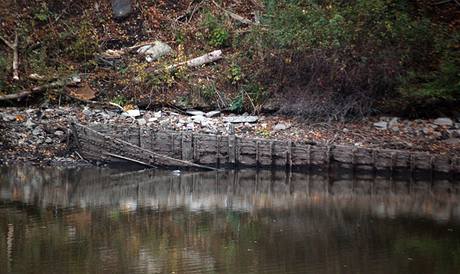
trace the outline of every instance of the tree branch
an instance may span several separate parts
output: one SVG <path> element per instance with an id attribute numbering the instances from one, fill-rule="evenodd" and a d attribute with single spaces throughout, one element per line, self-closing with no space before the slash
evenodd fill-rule
<path id="1" fill-rule="evenodd" d="M 19 76 L 18 69 L 19 65 L 18 48 L 18 35 L 16 31 L 14 42 L 12 43 L 5 39 L 4 37 L 0 36 L 0 40 L 4 42 L 13 52 L 13 62 L 12 66 L 13 70 L 13 80 L 19 80 Z"/>

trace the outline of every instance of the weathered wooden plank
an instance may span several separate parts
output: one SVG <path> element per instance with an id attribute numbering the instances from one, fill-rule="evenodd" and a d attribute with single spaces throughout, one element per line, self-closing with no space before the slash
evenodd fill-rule
<path id="1" fill-rule="evenodd" d="M 192 133 L 185 132 L 181 134 L 181 136 L 182 160 L 186 160 L 188 161 L 193 159 L 192 140 Z"/>
<path id="2" fill-rule="evenodd" d="M 460 173 L 460 160 L 456 157 L 444 155 L 434 155 L 423 152 L 372 149 L 349 146 L 337 146 L 333 147 L 319 146 L 314 146 L 303 143 L 295 143 L 288 141 L 241 138 L 234 135 L 224 136 L 205 134 L 196 134 L 188 132 L 161 131 L 145 128 L 103 125 L 94 125 L 92 128 L 97 130 L 101 134 L 120 139 L 135 146 L 177 159 L 191 160 L 212 165 L 253 166 L 268 166 L 289 167 L 293 166 L 330 165 L 332 161 L 347 165 L 367 167 L 374 169 L 407 169 L 413 172 L 420 170 L 431 170 L 439 172 Z M 86 130 L 82 130 L 76 133 L 80 142 L 80 150 L 88 157 L 95 160 L 110 160 L 111 157 L 101 155 L 101 151 L 127 156 L 132 156 L 140 161 L 146 160 L 153 160 L 140 155 L 134 155 L 136 150 L 132 151 L 119 144 L 115 146 L 98 135 Z"/>

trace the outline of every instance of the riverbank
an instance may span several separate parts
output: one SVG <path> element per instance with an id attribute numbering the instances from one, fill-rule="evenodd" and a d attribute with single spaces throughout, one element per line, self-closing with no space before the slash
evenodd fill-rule
<path id="1" fill-rule="evenodd" d="M 460 151 L 460 121 L 448 118 L 441 118 L 429 120 L 406 120 L 395 117 L 375 117 L 349 122 L 311 123 L 288 117 L 273 115 L 261 115 L 255 116 L 247 114 L 241 115 L 222 113 L 218 111 L 205 112 L 197 111 L 184 111 L 166 108 L 155 111 L 130 110 L 125 112 L 115 107 L 102 107 L 92 108 L 85 106 L 68 106 L 42 109 L 36 108 L 0 108 L 0 163 L 5 164 L 24 162 L 45 165 L 62 165 L 67 166 L 87 164 L 72 148 L 70 125 L 70 121 L 74 120 L 84 124 L 97 123 L 147 127 L 156 129 L 197 132 L 227 135 L 233 133 L 242 137 L 263 138 L 298 141 L 304 141 L 316 145 L 352 145 L 357 147 L 394 149 L 430 152 L 436 154 L 458 155 Z"/>

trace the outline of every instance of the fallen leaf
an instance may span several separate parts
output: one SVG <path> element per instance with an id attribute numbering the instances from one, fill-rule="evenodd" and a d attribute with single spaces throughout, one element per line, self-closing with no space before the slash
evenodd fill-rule
<path id="1" fill-rule="evenodd" d="M 93 89 L 87 84 L 85 84 L 80 88 L 75 90 L 71 90 L 70 95 L 79 99 L 84 100 L 90 100 L 95 98 L 95 93 Z"/>
<path id="2" fill-rule="evenodd" d="M 25 116 L 21 115 L 16 115 L 16 117 L 15 117 L 17 122 L 21 122 L 25 121 Z"/>

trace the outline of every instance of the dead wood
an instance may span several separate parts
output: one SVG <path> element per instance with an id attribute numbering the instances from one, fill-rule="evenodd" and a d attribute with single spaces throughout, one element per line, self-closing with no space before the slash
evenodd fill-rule
<path id="1" fill-rule="evenodd" d="M 19 65 L 18 48 L 18 35 L 16 31 L 14 42 L 10 42 L 4 38 L 5 37 L 0 36 L 0 40 L 2 40 L 13 52 L 13 62 L 12 66 L 13 70 L 13 80 L 17 81 L 18 79 L 19 81 L 19 74 L 18 69 Z"/>
<path id="2" fill-rule="evenodd" d="M 65 80 L 60 80 L 47 84 L 37 87 L 33 88 L 30 90 L 26 90 L 18 92 L 19 93 L 4 95 L 0 96 L 0 101 L 20 99 L 31 95 L 37 93 L 42 92 L 48 89 L 58 88 L 61 87 L 73 85 L 77 84 L 81 82 L 81 79 L 78 77 L 71 77 Z"/>
<path id="3" fill-rule="evenodd" d="M 209 53 L 193 59 L 175 64 L 169 66 L 164 69 L 158 69 L 152 72 L 155 74 L 158 74 L 166 70 L 167 71 L 173 71 L 180 67 L 185 66 L 192 68 L 201 66 L 206 64 L 215 62 L 223 58 L 222 55 L 222 51 L 220 50 L 216 50 L 214 51 Z"/>
<path id="4" fill-rule="evenodd" d="M 220 9 L 225 13 L 231 18 L 243 24 L 247 25 L 251 25 L 256 24 L 256 23 L 244 17 L 230 11 L 225 9 L 217 3 L 214 1 L 212 1 L 213 4 Z"/>
<path id="5" fill-rule="evenodd" d="M 152 160 L 156 159 L 160 159 L 174 163 L 192 167 L 210 170 L 218 171 L 219 169 L 209 166 L 201 165 L 190 161 L 178 159 L 169 156 L 154 152 L 145 148 L 140 147 L 129 142 L 104 134 L 86 126 L 73 122 L 72 127 L 77 141 L 79 137 L 78 134 L 79 131 L 78 128 L 81 128 L 88 132 L 90 132 L 96 136 L 102 137 L 105 141 L 109 143 L 113 146 L 118 147 L 122 146 L 131 148 L 139 154 L 148 155 Z M 117 156 L 110 155 L 116 158 L 122 159 L 121 157 L 125 158 L 130 158 L 135 161 L 144 164 L 149 165 L 151 164 L 121 155 L 115 155 Z M 103 154 L 111 153 L 106 151 L 104 151 Z M 123 160 L 129 160 L 125 159 Z"/>

